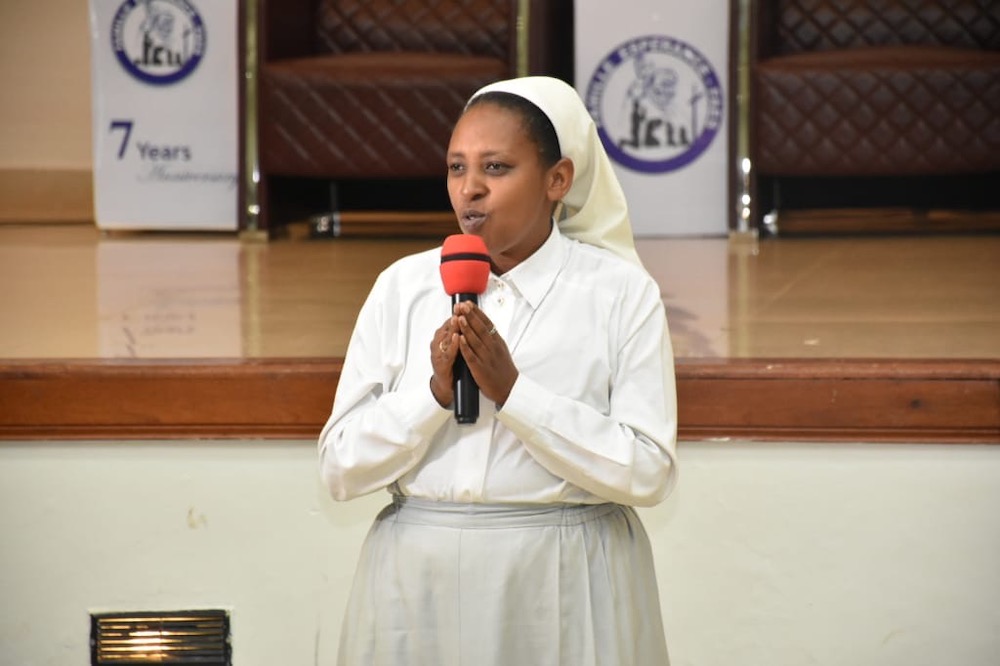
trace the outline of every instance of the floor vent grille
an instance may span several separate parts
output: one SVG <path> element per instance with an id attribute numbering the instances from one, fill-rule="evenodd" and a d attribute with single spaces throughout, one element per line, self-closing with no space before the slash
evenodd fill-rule
<path id="1" fill-rule="evenodd" d="M 203 610 L 199 611 L 104 613 L 91 615 L 91 666 L 136 666 L 148 664 L 166 664 L 212 666 L 232 666 L 229 613 L 223 610 Z"/>

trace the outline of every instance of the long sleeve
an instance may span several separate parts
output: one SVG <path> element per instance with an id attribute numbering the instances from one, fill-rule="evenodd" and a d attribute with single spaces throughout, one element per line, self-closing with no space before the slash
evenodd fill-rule
<path id="1" fill-rule="evenodd" d="M 352 336 L 339 382 L 332 413 L 320 435 L 319 444 L 321 475 L 334 498 L 341 500 L 357 497 L 386 487 L 415 466 L 425 454 L 434 435 L 448 419 L 450 412 L 437 404 L 426 384 L 430 377 L 429 364 L 424 384 L 403 382 L 399 371 L 407 364 L 416 361 L 405 358 L 410 332 L 404 329 L 408 322 L 399 321 L 398 292 L 388 277 L 380 277 L 359 314 Z"/>
<path id="2" fill-rule="evenodd" d="M 658 503 L 670 492 L 676 476 L 676 395 L 672 353 L 662 304 L 654 284 L 649 280 L 634 305 L 625 304 L 618 317 L 618 330 L 609 339 L 622 341 L 615 353 L 607 410 L 601 410 L 578 399 L 561 395 L 522 373 L 498 417 L 523 443 L 535 460 L 553 474 L 597 496 L 624 504 L 648 506 Z"/>

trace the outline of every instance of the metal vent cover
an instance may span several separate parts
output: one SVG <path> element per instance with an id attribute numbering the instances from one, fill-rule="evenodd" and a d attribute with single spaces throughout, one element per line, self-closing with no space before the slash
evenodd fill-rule
<path id="1" fill-rule="evenodd" d="M 230 620 L 228 612 L 223 610 L 201 610 L 197 611 L 146 611 L 91 614 L 91 666 L 136 666 L 148 664 L 196 664 L 202 666 L 231 666 Z"/>

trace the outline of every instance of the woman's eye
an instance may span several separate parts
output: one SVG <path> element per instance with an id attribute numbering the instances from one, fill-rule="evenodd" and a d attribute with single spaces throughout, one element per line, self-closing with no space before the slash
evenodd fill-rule
<path id="1" fill-rule="evenodd" d="M 505 172 L 509 168 L 506 164 L 498 162 L 491 162 L 486 165 L 486 171 L 489 173 L 501 173 Z"/>
<path id="2" fill-rule="evenodd" d="M 448 169 L 449 173 L 461 173 L 464 168 L 464 165 L 457 163 L 452 163 L 448 165 Z"/>

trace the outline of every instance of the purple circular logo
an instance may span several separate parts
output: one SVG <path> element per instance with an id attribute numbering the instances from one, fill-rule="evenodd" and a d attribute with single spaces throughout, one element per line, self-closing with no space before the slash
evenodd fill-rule
<path id="1" fill-rule="evenodd" d="M 708 60 L 691 45 L 672 37 L 652 35 L 635 38 L 616 47 L 598 65 L 590 79 L 585 96 L 586 105 L 597 126 L 599 136 L 612 159 L 625 167 L 644 173 L 662 173 L 677 170 L 696 160 L 710 145 L 722 126 L 724 103 L 720 81 Z"/>
<path id="2" fill-rule="evenodd" d="M 192 73 L 200 62 L 204 54 L 206 39 L 204 23 L 198 12 L 188 0 L 125 0 L 119 7 L 113 19 L 111 33 L 112 47 L 120 63 L 130 75 L 148 84 L 166 85 L 178 82 Z"/>

